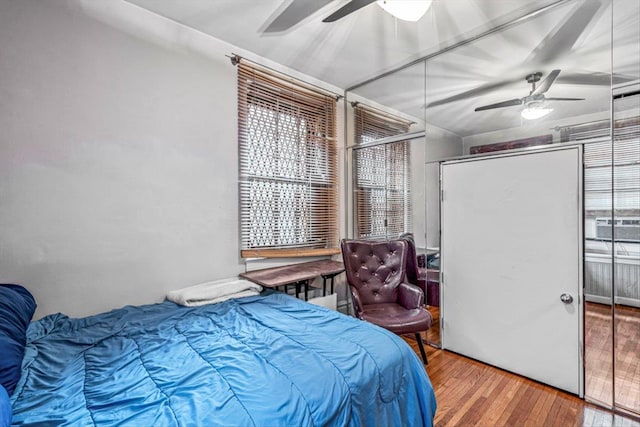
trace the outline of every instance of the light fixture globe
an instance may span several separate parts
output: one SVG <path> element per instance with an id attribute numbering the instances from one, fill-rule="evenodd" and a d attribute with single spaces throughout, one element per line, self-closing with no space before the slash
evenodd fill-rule
<path id="1" fill-rule="evenodd" d="M 550 108 L 545 108 L 544 102 L 538 101 L 532 101 L 527 103 L 525 108 L 521 112 L 521 118 L 528 120 L 534 120 L 539 119 L 547 115 L 554 110 Z"/>
<path id="2" fill-rule="evenodd" d="M 418 21 L 426 12 L 429 8 L 433 0 L 378 0 L 377 4 L 387 12 L 397 18 L 405 21 L 414 22 Z"/>

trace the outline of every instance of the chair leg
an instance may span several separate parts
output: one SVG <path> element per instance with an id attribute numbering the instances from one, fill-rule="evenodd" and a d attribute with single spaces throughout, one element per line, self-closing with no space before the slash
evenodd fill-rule
<path id="1" fill-rule="evenodd" d="M 427 365 L 428 361 L 425 350 L 423 345 L 423 341 L 420 333 L 416 333 L 415 335 L 419 348 L 422 358 L 424 364 Z"/>

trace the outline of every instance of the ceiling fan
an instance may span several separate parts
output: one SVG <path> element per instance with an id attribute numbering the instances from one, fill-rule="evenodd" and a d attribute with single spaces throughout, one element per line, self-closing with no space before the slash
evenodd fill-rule
<path id="1" fill-rule="evenodd" d="M 554 69 L 548 75 L 537 87 L 536 85 L 540 80 L 542 76 L 542 72 L 537 72 L 530 74 L 525 77 L 526 81 L 533 86 L 529 94 L 521 98 L 517 98 L 504 101 L 475 108 L 475 112 L 493 109 L 514 106 L 525 105 L 526 109 L 522 111 L 522 116 L 527 119 L 533 119 L 541 117 L 552 111 L 544 106 L 546 101 L 577 101 L 586 100 L 583 98 L 547 97 L 544 95 L 550 88 L 560 73 L 561 69 Z"/>
<path id="2" fill-rule="evenodd" d="M 263 31 L 265 33 L 273 33 L 282 32 L 287 30 L 333 1 L 334 0 L 293 0 L 275 17 Z M 323 20 L 323 22 L 333 22 L 377 0 L 351 0 L 346 4 Z"/>
<path id="3" fill-rule="evenodd" d="M 391 14 L 401 19 L 413 21 L 419 19 L 426 11 L 430 5 L 431 1 L 423 0 L 413 0 L 409 1 L 389 0 L 382 1 L 374 0 L 351 0 L 322 20 L 325 23 L 329 23 L 334 22 L 372 3 L 378 2 L 382 8 Z M 273 33 L 282 32 L 287 30 L 333 1 L 334 0 L 292 0 L 269 24 L 263 31 L 265 33 Z"/>

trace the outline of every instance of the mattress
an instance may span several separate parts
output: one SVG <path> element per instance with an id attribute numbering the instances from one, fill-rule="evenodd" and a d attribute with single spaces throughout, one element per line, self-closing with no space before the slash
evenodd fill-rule
<path id="1" fill-rule="evenodd" d="M 321 307 L 312 305 L 280 293 L 273 293 L 198 307 L 182 307 L 170 302 L 136 307 L 130 306 L 87 318 L 73 319 L 61 314 L 51 315 L 29 325 L 21 378 L 11 398 L 14 424 L 168 426 L 172 425 L 271 426 L 394 426 L 431 425 L 436 407 L 435 396 L 424 367 L 411 348 L 400 338 L 381 328 Z"/>

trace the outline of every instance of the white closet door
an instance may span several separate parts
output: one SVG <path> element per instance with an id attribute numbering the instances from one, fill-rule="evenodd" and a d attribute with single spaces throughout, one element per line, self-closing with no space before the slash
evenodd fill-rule
<path id="1" fill-rule="evenodd" d="M 582 341 L 582 147 L 564 148 L 443 163 L 441 167 L 442 202 L 441 207 L 441 242 L 443 347 L 459 353 L 579 395 L 583 394 Z"/>

